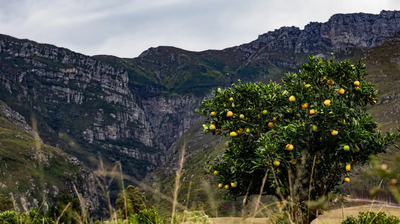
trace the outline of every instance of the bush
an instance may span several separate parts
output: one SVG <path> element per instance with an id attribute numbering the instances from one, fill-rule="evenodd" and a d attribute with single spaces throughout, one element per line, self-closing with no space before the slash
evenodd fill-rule
<path id="1" fill-rule="evenodd" d="M 156 212 L 154 209 L 143 209 L 145 210 L 141 210 L 136 214 L 132 214 L 129 218 L 129 222 L 135 224 L 149 224 L 162 223 L 162 221 L 160 217 Z"/>
<path id="2" fill-rule="evenodd" d="M 19 221 L 19 213 L 15 211 L 6 211 L 0 214 L 0 222 L 2 223 L 15 224 L 19 224 L 18 219 Z"/>
<path id="3" fill-rule="evenodd" d="M 368 223 L 381 224 L 398 224 L 400 223 L 400 219 L 392 215 L 388 217 L 386 215 L 384 212 L 380 212 L 377 214 L 373 212 L 359 212 L 359 214 L 358 218 L 356 218 L 352 216 L 348 216 L 345 220 L 340 223 L 343 224 L 364 224 Z"/>

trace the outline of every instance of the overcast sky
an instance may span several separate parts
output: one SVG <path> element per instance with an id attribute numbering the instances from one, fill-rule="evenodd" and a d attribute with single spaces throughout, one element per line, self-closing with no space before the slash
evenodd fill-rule
<path id="1" fill-rule="evenodd" d="M 42 43 L 49 43 L 88 55 L 107 54 L 130 58 L 135 57 L 148 48 L 163 45 L 174 46 L 188 50 L 199 51 L 209 49 L 221 49 L 250 42 L 262 34 L 284 26 L 297 26 L 303 29 L 310 21 L 325 22 L 335 13 L 350 13 L 361 12 L 379 14 L 381 10 L 400 10 L 400 0 L 246 0 L 116 0 L 0 0 L 0 33 L 9 35 L 19 38 L 26 38 Z"/>

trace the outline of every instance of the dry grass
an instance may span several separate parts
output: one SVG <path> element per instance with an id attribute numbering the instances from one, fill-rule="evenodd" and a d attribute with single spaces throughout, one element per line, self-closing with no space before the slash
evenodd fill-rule
<path id="1" fill-rule="evenodd" d="M 345 208 L 342 210 L 341 208 L 332 210 L 326 212 L 317 219 L 312 222 L 312 224 L 339 224 L 343 219 L 343 210 L 344 212 L 344 217 L 352 215 L 357 217 L 359 212 L 365 212 L 369 211 L 378 212 L 384 212 L 388 215 L 392 215 L 400 217 L 400 207 L 396 207 L 381 205 L 373 205 L 372 207 L 369 205 L 365 205 L 363 206 L 358 206 Z M 245 219 L 237 217 L 221 217 L 217 218 L 211 218 L 213 224 L 251 224 L 249 223 L 258 224 L 264 224 L 269 223 L 267 218 L 254 218 L 254 220 L 251 218 Z"/>

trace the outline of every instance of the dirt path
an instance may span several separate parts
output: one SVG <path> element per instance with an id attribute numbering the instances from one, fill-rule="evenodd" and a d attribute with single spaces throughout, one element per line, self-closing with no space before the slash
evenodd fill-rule
<path id="1" fill-rule="evenodd" d="M 374 201 L 374 203 L 371 207 L 371 204 L 367 205 L 351 207 L 347 207 L 342 209 L 338 209 L 327 211 L 317 219 L 312 222 L 312 224 L 340 224 L 344 217 L 352 215 L 352 216 L 357 217 L 359 212 L 365 212 L 369 211 L 378 212 L 384 212 L 388 215 L 392 215 L 400 217 L 400 206 L 393 204 L 381 203 L 383 204 L 378 204 L 378 201 Z M 213 218 L 211 219 L 214 224 L 265 224 L 269 223 L 267 218 L 255 218 L 252 223 L 252 218 L 244 219 L 237 217 L 222 217 L 218 218 Z M 351 199 L 347 201 L 373 202 L 372 200 L 364 199 Z"/>

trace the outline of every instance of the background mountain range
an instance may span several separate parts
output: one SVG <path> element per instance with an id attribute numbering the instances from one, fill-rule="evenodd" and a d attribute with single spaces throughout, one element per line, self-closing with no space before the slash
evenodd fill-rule
<path id="1" fill-rule="evenodd" d="M 224 146 L 223 139 L 202 134 L 201 119 L 193 110 L 218 87 L 226 87 L 240 79 L 244 82 L 279 80 L 285 72 L 298 70 L 300 65 L 306 61 L 308 55 L 316 55 L 327 59 L 332 51 L 336 60 L 348 59 L 365 63 L 370 74 L 369 79 L 374 82 L 381 95 L 376 106 L 370 110 L 382 130 L 388 130 L 398 125 L 399 116 L 400 78 L 400 11 L 382 11 L 379 15 L 361 13 L 333 15 L 326 23 L 311 22 L 303 30 L 296 27 L 284 27 L 261 35 L 255 40 L 249 43 L 221 50 L 208 50 L 200 52 L 192 52 L 168 46 L 152 47 L 135 58 L 122 58 L 106 55 L 87 56 L 56 46 L 0 35 L 0 167 L 0 193 L 13 194 L 22 209 L 40 204 L 46 196 L 51 200 L 61 193 L 75 194 L 73 184 L 87 200 L 93 209 L 97 209 L 101 201 L 93 172 L 98 169 L 100 157 L 109 168 L 119 161 L 128 180 L 143 181 L 168 196 L 173 188 L 174 172 L 178 166 L 179 152 L 185 143 L 186 149 L 182 189 L 178 199 L 184 205 L 189 184 L 194 186 L 190 195 L 197 207 L 206 202 L 207 192 L 201 182 L 213 179 L 202 174 L 204 162 L 219 154 Z M 119 189 L 115 183 L 110 189 L 114 198 Z M 155 196 L 149 195 L 161 205 L 167 205 Z"/>

